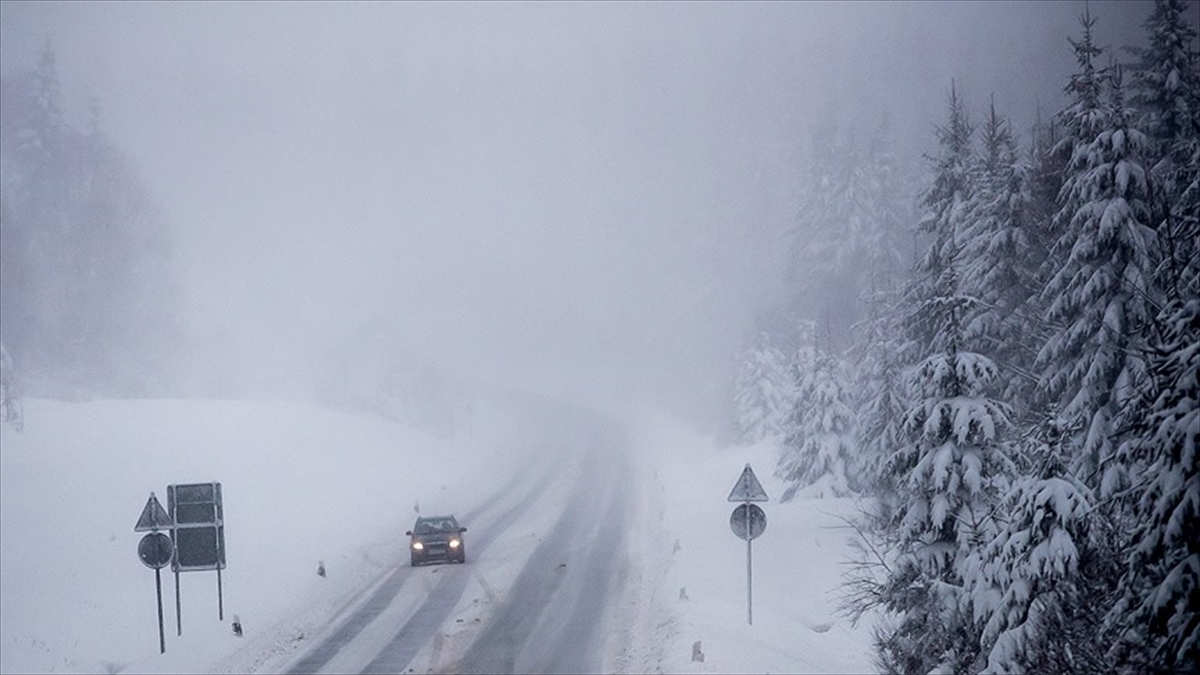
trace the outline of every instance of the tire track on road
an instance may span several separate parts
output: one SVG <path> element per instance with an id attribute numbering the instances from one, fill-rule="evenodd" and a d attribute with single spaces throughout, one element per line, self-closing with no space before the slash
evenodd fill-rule
<path id="1" fill-rule="evenodd" d="M 604 666 L 601 660 L 604 632 L 601 628 L 605 623 L 610 602 L 610 587 L 612 582 L 613 560 L 625 553 L 623 533 L 629 510 L 628 502 L 618 489 L 618 480 L 611 480 L 609 486 L 608 503 L 596 535 L 591 540 L 591 545 L 586 554 L 587 565 L 579 585 L 582 594 L 571 603 L 571 614 L 554 641 L 555 647 L 544 661 L 530 672 L 563 673 L 603 672 Z"/>
<path id="2" fill-rule="evenodd" d="M 364 592 L 369 595 L 329 636 L 323 639 L 304 656 L 285 670 L 290 675 L 317 673 L 345 646 L 351 642 L 365 627 L 378 618 L 400 593 L 408 579 L 412 578 L 411 569 L 399 563 L 383 580 Z M 480 514 L 485 513 L 513 491 L 533 473 L 528 469 L 535 464 L 531 459 L 516 475 L 486 500 L 465 514 L 464 521 L 468 522 Z M 499 529 L 503 529 L 541 493 L 539 486 L 547 479 L 544 475 L 540 481 L 532 481 L 527 493 L 518 504 L 506 511 L 498 521 Z M 482 550 L 494 539 L 498 533 L 494 526 L 471 548 Z M 547 468 L 544 473 L 548 476 L 550 472 Z"/>
<path id="3" fill-rule="evenodd" d="M 454 673 L 575 672 L 603 667 L 598 661 L 600 628 L 607 603 L 610 564 L 618 549 L 627 508 L 617 488 L 623 465 L 592 451 L 570 504 L 549 534 L 533 552 L 500 607 L 458 663 L 451 665 Z M 582 561 L 580 576 L 559 564 L 571 555 Z M 565 623 L 553 623 L 560 618 L 555 610 L 567 611 L 565 607 L 573 607 Z M 573 583 L 561 595 L 560 588 L 568 575 Z M 582 592 L 577 598 L 573 593 L 576 587 Z"/>
<path id="4" fill-rule="evenodd" d="M 398 631 L 392 640 L 367 666 L 362 673 L 403 673 L 415 656 L 439 631 L 459 601 L 471 576 L 471 570 L 463 566 L 441 567 L 447 571 L 431 591 L 426 599 Z M 503 513 L 494 525 L 486 530 L 472 547 L 472 551 L 482 552 L 517 520 L 518 516 L 529 509 L 543 493 L 539 488 L 530 492 L 517 504 Z"/>

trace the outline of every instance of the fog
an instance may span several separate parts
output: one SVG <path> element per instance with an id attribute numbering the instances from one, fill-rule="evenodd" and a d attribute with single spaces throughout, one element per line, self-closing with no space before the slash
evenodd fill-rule
<path id="1" fill-rule="evenodd" d="M 104 129 L 132 159 L 170 220 L 185 297 L 180 310 L 190 345 L 184 352 L 191 390 L 228 395 L 311 395 L 320 368 L 370 335 L 407 359 L 471 381 L 516 383 L 548 389 L 649 397 L 694 413 L 718 411 L 733 355 L 760 310 L 774 303 L 782 285 L 783 237 L 795 217 L 800 159 L 812 132 L 824 124 L 876 126 L 886 118 L 910 164 L 931 147 L 952 78 L 978 116 L 990 97 L 1025 130 L 1041 105 L 1053 113 L 1074 63 L 1067 38 L 1077 36 L 1083 3 L 535 3 L 4 3 L 0 4 L 3 69 L 29 66 L 49 37 L 56 53 L 68 117 L 81 119 L 92 96 L 100 102 Z M 1100 44 L 1114 47 L 1137 42 L 1148 4 L 1092 2 Z"/>

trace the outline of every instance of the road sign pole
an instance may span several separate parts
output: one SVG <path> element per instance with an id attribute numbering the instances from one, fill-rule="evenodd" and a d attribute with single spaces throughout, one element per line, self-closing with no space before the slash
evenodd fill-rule
<path id="1" fill-rule="evenodd" d="M 133 531 L 150 531 L 138 544 L 138 554 L 143 564 L 154 569 L 155 579 L 158 625 L 160 644 L 160 653 L 165 653 L 165 634 L 161 576 L 161 568 L 170 563 L 174 558 L 175 553 L 174 542 L 174 522 L 162 507 L 152 491 Z M 171 538 L 158 531 L 165 528 L 171 531 Z"/>
<path id="2" fill-rule="evenodd" d="M 752 614 L 752 538 L 748 536 L 747 541 L 747 599 L 748 625 L 753 625 Z M 751 530 L 750 523 L 750 508 L 745 509 L 746 530 L 749 534 Z M 749 501 L 745 504 L 749 505 Z"/>
<path id="3" fill-rule="evenodd" d="M 217 572 L 217 577 L 218 602 L 219 612 L 219 620 L 223 622 L 223 595 L 221 569 L 218 565 L 216 572 Z"/>
<path id="4" fill-rule="evenodd" d="M 747 543 L 747 625 L 753 625 L 752 544 L 752 540 L 762 535 L 766 525 L 766 514 L 754 502 L 765 502 L 770 500 L 761 484 L 753 472 L 748 462 L 727 499 L 728 502 L 742 502 L 741 506 L 735 508 L 730 517 L 730 525 L 735 535 L 745 539 Z M 743 517 L 738 518 L 739 509 Z"/>
<path id="5" fill-rule="evenodd" d="M 160 642 L 160 654 L 165 652 L 165 640 L 164 623 L 160 569 L 155 569 L 158 622 Z"/>
<path id="6" fill-rule="evenodd" d="M 174 573 L 175 581 L 175 598 L 177 625 L 177 635 L 182 636 L 181 609 L 180 573 L 177 569 Z"/>

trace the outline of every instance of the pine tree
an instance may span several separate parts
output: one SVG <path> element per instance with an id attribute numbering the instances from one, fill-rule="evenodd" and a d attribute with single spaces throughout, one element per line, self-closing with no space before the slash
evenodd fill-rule
<path id="1" fill-rule="evenodd" d="M 1029 155 L 1030 163 L 1028 186 L 1029 190 L 1029 215 L 1030 256 L 1036 261 L 1034 286 L 1037 291 L 1028 301 L 1036 317 L 1044 316 L 1045 312 L 1039 294 L 1046 282 L 1056 271 L 1056 265 L 1062 261 L 1054 261 L 1050 255 L 1058 235 L 1056 216 L 1060 208 L 1059 199 L 1066 170 L 1070 161 L 1071 147 L 1063 141 L 1063 129 L 1061 120 L 1051 119 L 1034 127 Z"/>
<path id="2" fill-rule="evenodd" d="M 47 39 L 34 70 L 17 75 L 9 83 L 6 133 L 9 143 L 6 151 L 16 158 L 19 165 L 26 170 L 13 173 L 10 178 L 30 190 L 35 186 L 49 184 L 48 175 L 61 169 L 58 165 L 63 159 L 64 141 L 67 130 L 61 108 L 61 98 L 56 56 L 51 43 Z"/>
<path id="3" fill-rule="evenodd" d="M 794 230 L 790 277 L 794 285 L 798 313 L 807 317 L 819 316 L 829 325 L 834 348 L 840 351 L 850 346 L 852 327 L 858 319 L 858 298 L 867 283 L 870 269 L 900 264 L 902 214 L 897 162 L 888 142 L 886 125 L 882 125 L 871 136 L 861 136 L 826 129 L 813 140 L 802 203 Z"/>
<path id="4" fill-rule="evenodd" d="M 789 432 L 784 441 L 776 474 L 789 485 L 780 501 L 789 501 L 798 493 L 816 497 L 839 497 L 849 495 L 858 488 L 859 466 L 857 439 L 857 421 L 850 404 L 846 369 L 841 360 L 824 349 L 818 348 L 812 365 L 801 374 Z"/>
<path id="5" fill-rule="evenodd" d="M 11 213 L 6 191 L 0 191 L 0 318 L 0 339 L 8 339 L 21 330 L 13 326 L 27 326 L 32 322 L 29 300 L 30 273 L 23 268 L 28 242 L 25 229 L 19 227 Z M 4 161 L 5 155 L 0 152 L 0 161 Z M 4 169 L 8 168 L 8 162 L 4 162 Z"/>
<path id="6" fill-rule="evenodd" d="M 897 475 L 902 495 L 890 523 L 898 538 L 898 556 L 881 591 L 884 607 L 901 615 L 896 628 L 877 639 L 885 669 L 907 672 L 928 672 L 934 668 L 962 670 L 978 659 L 979 640 L 965 580 L 976 551 L 994 532 L 993 508 L 1013 469 L 1002 434 L 1009 422 L 1006 406 L 989 396 L 997 376 L 997 368 L 988 357 L 965 349 L 963 320 L 972 301 L 959 292 L 953 239 L 943 250 L 943 269 L 931 297 L 915 310 L 923 325 L 936 327 L 929 354 L 920 362 L 910 381 L 912 404 L 904 418 L 904 444 L 892 457 L 888 468 Z"/>
<path id="7" fill-rule="evenodd" d="M 885 470 L 893 476 L 897 488 L 882 532 L 874 533 L 879 545 L 895 554 L 883 581 L 866 595 L 898 616 L 894 626 L 877 631 L 876 644 L 883 670 L 926 673 L 935 668 L 963 670 L 978 659 L 978 630 L 966 586 L 971 561 L 994 530 L 993 507 L 1012 470 L 1002 433 L 1009 423 L 1008 407 L 992 397 L 998 372 L 993 360 L 975 350 L 967 339 L 966 322 L 978 309 L 978 301 L 964 293 L 960 274 L 964 253 L 960 242 L 970 229 L 970 209 L 974 193 L 971 144 L 973 132 L 956 89 L 952 86 L 947 124 L 938 128 L 939 154 L 932 161 L 935 174 L 921 201 L 925 214 L 917 227 L 929 247 L 916 264 L 903 301 L 905 349 L 900 362 L 916 363 L 908 377 L 899 447 L 890 456 Z"/>
<path id="8" fill-rule="evenodd" d="M 760 333 L 755 343 L 744 355 L 738 372 L 735 395 L 735 405 L 739 435 L 742 442 L 752 444 L 769 437 L 781 434 L 785 418 L 790 412 L 793 384 L 788 371 L 785 357 L 771 342 L 769 335 Z"/>
<path id="9" fill-rule="evenodd" d="M 173 314 L 175 295 L 163 218 L 127 158 L 103 135 L 95 102 L 87 133 L 78 132 L 62 118 L 55 54 L 48 44 L 35 68 L 5 77 L 0 104 L 0 178 L 0 309 L 3 313 L 3 340 L 32 385 L 51 395 L 124 394 L 153 394 L 151 373 L 163 373 L 175 338 Z"/>
<path id="10" fill-rule="evenodd" d="M 23 430 L 23 409 L 19 384 L 14 363 L 4 345 L 0 341 L 0 422 L 12 424 L 19 431 Z"/>
<path id="11" fill-rule="evenodd" d="M 66 328 L 70 238 L 68 214 L 69 199 L 67 150 L 69 130 L 62 116 L 56 56 L 48 39 L 34 69 L 13 74 L 5 83 L 0 105 L 0 154 L 3 158 L 3 189 L 7 220 L 3 231 L 6 267 L 23 267 L 20 271 L 8 269 L 6 274 L 17 283 L 1 289 L 6 320 L 17 324 L 5 331 L 7 344 L 31 372 L 61 368 L 61 351 L 68 340 Z"/>
<path id="12" fill-rule="evenodd" d="M 1200 154 L 1200 59 L 1193 45 L 1197 37 L 1197 30 L 1188 20 L 1189 3 L 1179 0 L 1156 0 L 1152 13 L 1144 24 L 1148 37 L 1148 46 L 1133 50 L 1139 59 L 1131 70 L 1131 104 L 1141 113 L 1138 122 L 1147 137 L 1147 161 L 1153 177 L 1153 224 L 1158 231 L 1164 258 L 1158 277 L 1165 291 L 1177 298 L 1187 283 L 1179 277 L 1181 272 L 1200 252 L 1200 190 L 1189 190 L 1200 175 L 1200 168 L 1195 160 Z"/>
<path id="13" fill-rule="evenodd" d="M 1197 30 L 1188 20 L 1189 3 L 1184 0 L 1156 0 L 1151 15 L 1143 25 L 1148 35 L 1148 46 L 1133 50 L 1138 59 L 1131 69 L 1131 104 L 1141 112 L 1139 124 L 1151 140 L 1150 156 L 1178 165 L 1187 164 L 1188 156 L 1175 154 L 1183 143 L 1195 138 L 1197 118 L 1200 113 L 1200 74 L 1197 70 L 1197 53 L 1193 44 L 1197 37 Z"/>
<path id="14" fill-rule="evenodd" d="M 1038 332 L 1030 300 L 1038 290 L 1036 272 L 1040 262 L 1030 230 L 1030 197 L 1026 185 L 1026 166 L 1019 160 L 1016 145 L 1006 120 L 996 113 L 994 102 L 981 133 L 982 149 L 974 175 L 975 189 L 969 205 L 963 235 L 963 292 L 977 301 L 966 320 L 966 341 L 996 360 L 1001 370 L 1003 398 L 1010 401 L 1027 401 L 1032 387 L 1029 370 L 1036 352 Z"/>
<path id="15" fill-rule="evenodd" d="M 892 278 L 909 264 L 911 256 L 904 253 L 909 249 L 908 225 L 911 221 L 908 212 L 909 198 L 905 193 L 903 176 L 889 136 L 889 128 L 886 117 L 867 139 L 860 161 L 861 201 L 859 208 L 862 222 L 861 237 L 862 254 L 855 286 L 859 291 L 859 298 L 872 287 L 879 288 L 881 276 Z"/>
<path id="16" fill-rule="evenodd" d="M 970 577 L 973 612 L 983 626 L 981 641 L 987 673 L 1018 673 L 1032 671 L 1068 672 L 1103 667 L 1103 654 L 1094 629 L 1099 623 L 1088 599 L 1087 565 L 1092 560 L 1089 527 L 1089 512 L 1093 507 L 1090 490 L 1073 476 L 1062 461 L 1062 443 L 1065 431 L 1051 413 L 1037 429 L 1040 436 L 1032 439 L 1024 454 L 1037 458 L 1036 473 L 1018 480 L 997 508 L 1005 517 L 1002 527 L 981 552 Z"/>
<path id="17" fill-rule="evenodd" d="M 1126 416 L 1132 432 L 1121 450 L 1125 463 L 1141 468 L 1132 521 L 1137 523 L 1132 550 L 1121 584 L 1121 597 L 1108 616 L 1109 624 L 1120 628 L 1125 639 L 1115 650 L 1122 660 L 1142 661 L 1145 667 L 1189 670 L 1200 661 L 1200 541 L 1195 534 L 1200 531 L 1200 463 L 1197 456 L 1200 424 L 1200 274 L 1192 274 L 1188 288 L 1189 298 L 1171 303 L 1162 312 L 1163 331 L 1151 359 L 1152 386 L 1144 389 L 1143 400 L 1130 405 Z"/>
<path id="18" fill-rule="evenodd" d="M 900 446 L 902 418 L 907 407 L 903 382 L 902 341 L 899 318 L 895 308 L 899 306 L 899 297 L 892 274 L 872 274 L 871 290 L 864 296 L 867 317 L 858 327 L 861 337 L 856 349 L 858 356 L 855 367 L 857 400 L 855 407 L 858 411 L 863 487 L 882 499 L 896 490 L 893 477 L 886 469 L 887 458 Z"/>
<path id="19" fill-rule="evenodd" d="M 1133 394 L 1146 373 L 1138 337 L 1150 321 L 1157 292 L 1152 284 L 1157 250 L 1154 231 L 1148 226 L 1150 186 L 1143 162 L 1146 139 L 1132 124 L 1132 115 L 1123 103 L 1119 69 L 1111 74 L 1111 105 L 1101 104 L 1101 80 L 1091 62 L 1099 52 L 1090 41 L 1094 19 L 1084 16 L 1084 39 L 1074 45 L 1081 68 L 1069 87 L 1077 96 L 1065 116 L 1073 153 L 1060 198 L 1061 207 L 1056 219 L 1061 232 L 1051 255 L 1058 265 L 1042 294 L 1052 332 L 1036 358 L 1044 391 L 1081 435 L 1073 446 L 1076 473 L 1092 487 L 1102 487 L 1102 499 L 1123 481 L 1123 468 L 1112 462 L 1115 413 Z"/>
<path id="20" fill-rule="evenodd" d="M 1200 393 L 1200 219 L 1200 76 L 1197 55 L 1192 46 L 1197 32 L 1186 19 L 1187 2 L 1159 0 L 1146 23 L 1149 47 L 1134 51 L 1140 58 L 1133 70 L 1133 99 L 1141 111 L 1140 120 L 1147 132 L 1147 162 L 1151 165 L 1154 223 L 1162 256 L 1155 275 L 1164 296 L 1148 346 L 1148 376 L 1139 383 L 1138 395 L 1124 404 L 1120 418 L 1124 433 L 1117 460 L 1134 472 L 1128 519 L 1136 526 L 1129 539 L 1129 554 L 1119 586 L 1119 598 L 1107 614 L 1107 626 L 1118 630 L 1122 638 L 1112 649 L 1114 659 L 1146 669 L 1194 669 L 1200 658 L 1200 546 L 1194 534 L 1200 527 L 1200 473 L 1196 456 L 1200 425 L 1197 399 Z"/>
<path id="21" fill-rule="evenodd" d="M 923 256 L 916 261 L 913 274 L 905 293 L 905 303 L 911 307 L 921 307 L 938 293 L 936 286 L 947 267 L 949 258 L 955 251 L 967 217 L 967 207 L 972 194 L 971 167 L 973 126 L 970 122 L 956 88 L 952 83 L 946 124 L 937 128 L 940 153 L 936 158 L 928 158 L 933 165 L 934 175 L 931 185 L 922 195 L 921 204 L 924 213 L 917 227 L 918 235 L 931 242 Z M 909 361 L 914 362 L 927 350 L 940 326 L 909 322 L 907 327 L 908 349 L 916 351 L 907 355 Z"/>
<path id="22" fill-rule="evenodd" d="M 846 207 L 839 199 L 845 192 L 843 183 L 853 162 L 854 153 L 844 136 L 832 127 L 826 127 L 813 136 L 810 142 L 795 225 L 789 234 L 791 242 L 787 276 L 792 289 L 792 310 L 796 315 L 808 318 L 820 315 L 831 296 L 844 294 L 846 285 L 843 279 L 848 270 L 853 270 L 858 257 L 859 244 L 854 233 L 845 229 L 844 214 Z"/>

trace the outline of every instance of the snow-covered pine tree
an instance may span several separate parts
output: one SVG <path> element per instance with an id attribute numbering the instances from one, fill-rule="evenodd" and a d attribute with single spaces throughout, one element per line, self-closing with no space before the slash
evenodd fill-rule
<path id="1" fill-rule="evenodd" d="M 930 187 L 922 193 L 920 205 L 924 213 L 917 226 L 917 235 L 930 242 L 924 254 L 915 262 L 913 274 L 905 291 L 904 303 L 911 307 L 921 307 L 938 294 L 936 287 L 965 223 L 967 209 L 973 189 L 971 171 L 973 126 L 970 122 L 956 88 L 952 81 L 946 124 L 936 129 L 940 149 L 937 157 L 926 157 L 933 164 L 934 176 Z M 908 338 L 906 360 L 914 363 L 924 357 L 939 327 L 914 324 L 907 327 Z"/>
<path id="2" fill-rule="evenodd" d="M 4 343 L 21 365 L 26 381 L 49 393 L 68 396 L 92 393 L 147 395 L 168 366 L 178 336 L 172 309 L 177 305 L 165 219 L 127 158 L 101 132 L 98 103 L 94 105 L 87 133 L 76 131 L 62 116 L 55 55 L 48 43 L 34 69 L 5 74 L 0 104 L 0 310 L 4 318 Z"/>
<path id="3" fill-rule="evenodd" d="M 974 175 L 975 189 L 970 201 L 963 234 L 962 292 L 976 300 L 966 320 L 966 339 L 997 362 L 1001 372 L 1003 400 L 1016 402 L 1027 401 L 1036 379 L 1029 374 L 1039 343 L 1036 338 L 1039 332 L 1029 300 L 1041 289 L 1037 284 L 1036 273 L 1041 261 L 1030 232 L 1030 197 L 1026 183 L 1026 166 L 1019 158 L 1016 145 L 1007 121 L 997 114 L 993 100 L 989 116 L 981 130 L 982 147 Z"/>
<path id="4" fill-rule="evenodd" d="M 781 441 L 790 435 L 797 422 L 796 412 L 801 394 L 799 387 L 801 382 L 814 365 L 816 357 L 816 345 L 817 335 L 815 322 L 808 320 L 799 320 L 796 325 L 793 337 L 794 349 L 786 364 L 786 369 L 789 381 L 790 398 L 787 403 L 782 420 L 781 431 Z"/>
<path id="5" fill-rule="evenodd" d="M 792 289 L 791 310 L 797 316 L 810 317 L 819 315 L 824 308 L 820 303 L 846 294 L 846 273 L 854 270 L 861 250 L 855 231 L 846 231 L 845 214 L 853 208 L 840 199 L 846 196 L 843 184 L 856 160 L 856 153 L 835 125 L 829 124 L 814 134 L 810 140 L 795 226 L 788 234 L 791 240 L 787 274 L 788 282 Z"/>
<path id="6" fill-rule="evenodd" d="M 29 272 L 24 269 L 22 263 L 25 257 L 24 248 L 27 244 L 26 234 L 13 218 L 6 192 L 0 188 L 0 318 L 0 340 L 15 331 L 14 326 L 26 325 L 30 323 L 30 309 L 27 298 L 28 292 L 26 288 L 29 282 Z M 0 174 L 7 173 L 9 166 L 3 152 L 0 152 Z"/>
<path id="7" fill-rule="evenodd" d="M 983 651 L 977 664 L 987 673 L 1019 673 L 1031 671 L 1066 672 L 1104 670 L 1103 646 L 1099 641 L 1100 618 L 1094 608 L 1089 566 L 1104 562 L 1093 553 L 1089 539 L 1090 491 L 1067 470 L 1060 445 L 1066 432 L 1052 413 L 1048 415 L 1029 442 L 1024 454 L 1037 459 L 1036 473 L 1018 480 L 999 505 L 998 512 L 1005 514 L 1001 528 L 969 566 L 968 583 L 974 616 L 983 626 L 981 641 Z"/>
<path id="8" fill-rule="evenodd" d="M 1144 25 L 1148 38 L 1148 46 L 1133 50 L 1138 59 L 1131 69 L 1131 103 L 1139 112 L 1138 124 L 1148 137 L 1147 161 L 1152 174 L 1154 225 L 1158 231 L 1164 259 L 1158 278 L 1166 293 L 1181 300 L 1180 290 L 1187 285 L 1178 278 L 1181 270 L 1200 253 L 1200 189 L 1187 189 L 1196 184 L 1200 171 L 1196 158 L 1200 156 L 1200 58 L 1194 46 L 1197 30 L 1188 20 L 1189 3 L 1183 0 L 1158 0 Z"/>
<path id="9" fill-rule="evenodd" d="M 856 328 L 860 337 L 856 346 L 855 379 L 856 397 L 855 408 L 858 412 L 860 445 L 861 487 L 883 501 L 896 490 L 894 478 L 886 469 L 887 460 L 900 444 L 902 420 L 907 406 L 903 379 L 904 365 L 901 360 L 903 340 L 897 309 L 900 305 L 895 272 L 886 270 L 881 273 L 872 273 L 869 288 L 863 299 L 866 317 Z"/>
<path id="10" fill-rule="evenodd" d="M 1107 617 L 1107 625 L 1118 630 L 1122 638 L 1112 649 L 1114 659 L 1145 670 L 1192 670 L 1200 660 L 1200 545 L 1194 533 L 1200 529 L 1200 474 L 1196 455 L 1200 426 L 1200 197 L 1200 59 L 1193 47 L 1197 32 L 1187 20 L 1188 2 L 1158 0 L 1146 24 L 1149 47 L 1134 51 L 1140 58 L 1133 70 L 1133 95 L 1145 129 L 1155 197 L 1153 211 L 1162 258 L 1156 276 L 1166 301 L 1157 315 L 1149 352 L 1149 377 L 1141 383 L 1139 395 L 1121 410 L 1121 426 L 1127 429 L 1118 452 L 1119 462 L 1135 470 L 1129 520 L 1135 524 L 1119 596 Z"/>
<path id="11" fill-rule="evenodd" d="M 786 358 L 772 343 L 770 336 L 764 332 L 760 332 L 752 346 L 745 351 L 740 364 L 735 387 L 735 411 L 739 437 L 742 442 L 752 444 L 769 437 L 781 434 L 786 417 L 790 414 L 794 383 L 788 371 Z"/>
<path id="12" fill-rule="evenodd" d="M 20 390 L 14 363 L 4 345 L 0 341 L 0 423 L 10 423 L 19 431 L 23 430 L 23 408 L 20 396 Z"/>
<path id="13" fill-rule="evenodd" d="M 905 192 L 902 173 L 889 136 L 889 127 L 885 118 L 868 140 L 862 160 L 863 202 L 861 207 L 864 224 L 862 237 L 864 268 L 860 269 L 858 283 L 864 293 L 873 285 L 878 288 L 880 275 L 895 276 L 910 263 L 911 255 L 904 253 L 910 249 L 909 212 L 911 197 Z"/>
<path id="14" fill-rule="evenodd" d="M 827 127 L 813 139 L 802 204 L 794 231 L 789 275 L 794 285 L 796 311 L 803 316 L 821 316 L 829 325 L 835 350 L 841 351 L 851 346 L 853 325 L 859 318 L 859 296 L 868 282 L 868 270 L 878 266 L 901 264 L 902 200 L 896 159 L 890 148 L 886 124 L 882 125 L 868 138 Z"/>
<path id="15" fill-rule="evenodd" d="M 958 274 L 959 238 L 966 225 L 966 206 L 971 198 L 971 128 L 956 88 L 952 84 L 947 124 L 938 127 L 939 155 L 930 159 L 935 174 L 921 201 L 924 213 L 917 230 L 929 244 L 926 253 L 916 262 L 903 299 L 904 352 L 899 362 L 917 364 L 906 375 L 908 409 L 904 412 L 898 448 L 891 453 L 884 471 L 892 475 L 897 489 L 879 530 L 867 534 L 875 539 L 874 546 L 894 555 L 881 582 L 863 574 L 855 581 L 858 604 L 879 604 L 895 615 L 895 623 L 882 625 L 874 637 L 882 670 L 900 672 L 928 672 L 935 668 L 962 668 L 974 661 L 979 643 L 963 587 L 967 557 L 989 536 L 989 511 L 997 490 L 993 477 L 1005 469 L 998 433 L 1008 423 L 1005 407 L 987 397 L 997 372 L 992 361 L 967 349 L 963 329 L 972 302 L 962 294 Z"/>
<path id="16" fill-rule="evenodd" d="M 776 474 L 789 485 L 780 499 L 785 503 L 799 494 L 816 497 L 836 497 L 847 496 L 858 489 L 859 467 L 856 418 L 851 405 L 847 368 L 843 361 L 822 345 L 818 345 L 812 365 L 800 373 L 795 404 L 788 433 L 784 439 Z"/>
<path id="17" fill-rule="evenodd" d="M 911 198 L 902 195 L 915 193 L 905 189 L 903 177 L 888 143 L 884 123 L 870 144 L 868 173 L 874 210 L 874 234 L 868 242 L 864 288 L 858 299 L 863 318 L 852 327 L 855 339 L 852 354 L 855 375 L 853 401 L 859 424 L 859 491 L 874 498 L 854 523 L 863 539 L 856 542 L 858 553 L 847 576 L 848 595 L 844 596 L 846 610 L 854 618 L 878 603 L 879 573 L 895 538 L 886 530 L 898 495 L 895 477 L 888 471 L 887 460 L 900 445 L 902 421 L 907 405 L 904 377 L 905 336 L 901 325 L 903 276 L 912 259 L 906 252 L 911 246 Z"/>
<path id="18" fill-rule="evenodd" d="M 1197 69 L 1198 54 L 1193 44 L 1197 38 L 1197 29 L 1188 21 L 1189 3 L 1185 0 L 1155 0 L 1154 8 L 1143 26 L 1147 32 L 1148 46 L 1132 49 L 1138 60 L 1131 68 L 1131 105 L 1140 112 L 1139 125 L 1151 140 L 1150 155 L 1156 160 L 1166 160 L 1178 168 L 1187 163 L 1188 156 L 1175 153 L 1186 148 L 1179 145 L 1195 138 L 1197 117 L 1200 113 L 1200 73 Z"/>
<path id="19" fill-rule="evenodd" d="M 1124 638 L 1113 650 L 1120 660 L 1148 670 L 1192 670 L 1200 660 L 1200 539 L 1195 534 L 1200 531 L 1200 400 L 1200 268 L 1200 261 L 1194 261 L 1185 300 L 1175 300 L 1162 311 L 1162 335 L 1151 358 L 1152 387 L 1146 387 L 1143 399 L 1129 406 L 1126 416 L 1132 432 L 1120 449 L 1126 464 L 1140 468 L 1132 519 L 1138 526 L 1132 537 L 1132 551 L 1120 584 L 1121 597 L 1108 615 L 1108 623 L 1120 630 Z"/>
<path id="20" fill-rule="evenodd" d="M 67 210 L 70 200 L 67 151 L 69 128 L 63 119 L 56 55 L 48 39 L 34 68 L 7 75 L 0 98 L 0 175 L 6 219 L 3 235 L 4 261 L 7 269 L 17 264 L 21 271 L 5 269 L 6 280 L 17 282 L 0 288 L 5 321 L 14 324 L 5 333 L 6 344 L 20 358 L 26 373 L 63 368 L 61 355 L 69 340 L 66 330 L 70 236 Z"/>
<path id="21" fill-rule="evenodd" d="M 15 73 L 5 82 L 7 86 L 5 107 L 6 135 L 5 152 L 15 160 L 6 176 L 5 188 L 12 190 L 14 199 L 33 199 L 38 186 L 48 187 L 52 182 L 48 179 L 61 171 L 65 139 L 68 129 L 63 117 L 56 56 L 51 43 L 47 39 L 36 66 L 31 71 Z"/>
<path id="22" fill-rule="evenodd" d="M 821 271 L 825 278 L 847 271 L 853 271 L 856 264 L 862 260 L 872 233 L 872 221 L 868 206 L 869 185 L 866 175 L 867 167 L 859 139 L 844 133 L 828 130 L 824 137 L 814 140 L 810 167 L 811 185 L 805 207 L 800 215 L 800 225 L 805 239 L 797 244 L 802 250 L 802 259 Z"/>
<path id="23" fill-rule="evenodd" d="M 1072 157 L 1062 190 L 1058 217 L 1061 233 L 1053 253 L 1059 265 L 1042 293 L 1051 333 L 1036 357 L 1044 389 L 1073 426 L 1081 429 L 1072 470 L 1105 499 L 1123 480 L 1123 468 L 1113 461 L 1114 418 L 1119 407 L 1133 396 L 1145 375 L 1142 334 L 1150 322 L 1158 295 L 1153 283 L 1157 254 L 1155 231 L 1149 226 L 1150 185 L 1143 161 L 1147 139 L 1132 123 L 1132 115 L 1123 102 L 1119 68 L 1104 75 L 1112 82 L 1110 105 L 1101 103 L 1101 80 L 1090 63 L 1098 51 L 1091 43 L 1092 18 L 1084 16 L 1084 40 L 1074 44 L 1081 68 L 1069 88 L 1078 95 L 1066 114 L 1072 134 L 1063 140 L 1072 144 Z"/>
<path id="24" fill-rule="evenodd" d="M 972 301 L 960 293 L 953 237 L 942 248 L 942 270 L 931 296 L 917 308 L 909 323 L 934 330 L 927 354 L 910 376 L 911 403 L 903 425 L 904 445 L 890 458 L 889 469 L 898 477 L 900 496 L 890 524 L 897 541 L 897 557 L 880 592 L 883 606 L 900 616 L 896 625 L 876 637 L 883 669 L 898 672 L 929 672 L 935 668 L 962 671 L 977 659 L 979 648 L 977 625 L 965 583 L 969 563 L 994 532 L 993 508 L 1013 469 L 1002 433 L 1009 421 L 1006 406 L 989 396 L 998 374 L 995 364 L 985 356 L 965 349 L 963 321 Z"/>
<path id="25" fill-rule="evenodd" d="M 1033 130 L 1029 159 L 1028 189 L 1029 193 L 1028 213 L 1031 254 L 1040 264 L 1035 273 L 1037 291 L 1028 301 L 1038 317 L 1044 316 L 1045 308 L 1041 306 L 1040 291 L 1056 270 L 1056 263 L 1049 256 L 1057 237 L 1056 216 L 1059 210 L 1059 198 L 1066 168 L 1069 163 L 1071 148 L 1062 141 L 1063 131 L 1060 120 L 1053 118 L 1046 122 L 1039 121 Z"/>

